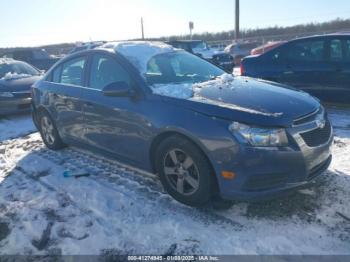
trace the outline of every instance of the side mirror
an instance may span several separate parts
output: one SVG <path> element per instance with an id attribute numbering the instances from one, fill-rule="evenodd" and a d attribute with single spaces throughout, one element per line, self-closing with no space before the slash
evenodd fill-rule
<path id="1" fill-rule="evenodd" d="M 117 81 L 119 82 L 114 82 L 109 84 L 102 89 L 102 91 L 105 96 L 118 97 L 124 97 L 131 96 L 133 93 L 133 91 L 127 83 L 123 81 Z"/>

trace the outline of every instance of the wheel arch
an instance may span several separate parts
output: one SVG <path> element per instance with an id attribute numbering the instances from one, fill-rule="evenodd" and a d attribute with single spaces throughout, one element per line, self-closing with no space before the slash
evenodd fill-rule
<path id="1" fill-rule="evenodd" d="M 177 136 L 189 141 L 190 142 L 197 147 L 204 156 L 208 162 L 212 170 L 212 174 L 214 178 L 215 184 L 214 186 L 216 191 L 217 190 L 219 189 L 219 185 L 214 167 L 211 160 L 209 158 L 203 145 L 198 140 L 191 136 L 177 130 L 168 130 L 159 134 L 155 137 L 152 140 L 149 152 L 150 162 L 152 170 L 152 172 L 156 173 L 155 161 L 156 151 L 161 142 L 168 138 L 173 136 Z"/>
<path id="2" fill-rule="evenodd" d="M 38 105 L 40 106 L 36 107 L 33 104 L 32 111 L 32 118 L 35 125 L 39 130 L 39 123 L 38 118 L 41 113 L 45 112 L 49 114 L 51 116 L 50 112 L 43 105 Z"/>

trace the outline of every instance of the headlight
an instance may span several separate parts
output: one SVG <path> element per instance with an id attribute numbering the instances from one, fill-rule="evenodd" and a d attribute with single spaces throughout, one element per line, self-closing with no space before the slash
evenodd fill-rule
<path id="1" fill-rule="evenodd" d="M 267 147 L 286 146 L 288 145 L 288 139 L 286 133 L 284 129 L 271 129 L 265 128 L 253 127 L 243 124 L 235 122 L 229 126 L 229 130 L 240 140 L 253 146 Z"/>
<path id="2" fill-rule="evenodd" d="M 10 92 L 0 92 L 0 97 L 4 97 L 9 98 L 14 97 L 12 93 Z"/>

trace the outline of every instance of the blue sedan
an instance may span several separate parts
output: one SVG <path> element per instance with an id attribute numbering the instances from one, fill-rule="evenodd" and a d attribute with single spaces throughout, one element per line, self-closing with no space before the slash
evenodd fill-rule
<path id="1" fill-rule="evenodd" d="M 33 118 L 39 128 L 43 141 L 49 149 L 57 150 L 69 145 L 84 147 L 96 152 L 103 152 L 133 166 L 157 173 L 166 191 L 177 200 L 190 206 L 200 206 L 218 196 L 224 199 L 242 199 L 251 200 L 275 197 L 305 185 L 327 169 L 331 161 L 332 129 L 325 110 L 316 99 L 307 94 L 273 83 L 241 77 L 236 78 L 210 63 L 191 54 L 162 43 L 150 42 L 117 42 L 106 44 L 99 48 L 69 55 L 47 72 L 43 79 L 35 83 L 33 91 Z"/>

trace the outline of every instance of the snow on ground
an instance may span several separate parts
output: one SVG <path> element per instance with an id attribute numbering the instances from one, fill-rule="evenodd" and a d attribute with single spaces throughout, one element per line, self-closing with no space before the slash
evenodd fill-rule
<path id="1" fill-rule="evenodd" d="M 15 138 L 21 136 L 34 132 L 36 129 L 31 118 L 28 114 L 23 114 L 21 115 L 17 115 L 2 117 L 0 115 L 0 141 L 6 140 L 11 138 Z"/>
<path id="2" fill-rule="evenodd" d="M 176 202 L 164 192 L 156 178 L 140 174 L 136 171 L 123 166 L 114 160 L 89 153 L 73 147 L 55 152 L 45 148 L 38 133 L 23 135 L 32 131 L 33 126 L 28 124 L 29 118 L 19 118 L 17 127 L 22 129 L 17 138 L 12 135 L 3 135 L 17 125 L 9 120 L 11 124 L 1 126 L 0 161 L 0 254 L 172 254 L 350 254 L 350 117 L 349 110 L 331 110 L 329 115 L 335 127 L 335 143 L 333 148 L 334 160 L 329 170 L 309 187 L 283 199 L 255 204 L 238 202 L 228 210 L 218 211 L 209 206 L 201 209 L 188 207 Z M 92 176 L 79 178 L 63 178 L 63 170 L 79 169 L 88 171 Z"/>

